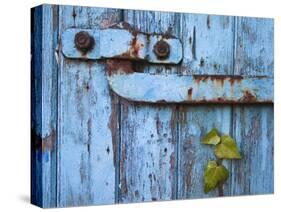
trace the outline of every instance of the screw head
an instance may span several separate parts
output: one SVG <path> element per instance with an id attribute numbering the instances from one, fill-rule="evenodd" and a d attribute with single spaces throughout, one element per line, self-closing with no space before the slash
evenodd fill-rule
<path id="1" fill-rule="evenodd" d="M 75 47 L 80 51 L 84 53 L 88 52 L 89 51 L 93 48 L 95 44 L 95 40 L 94 39 L 88 32 L 84 31 L 79 31 L 75 36 L 75 41 L 74 39 L 75 45 Z"/>
<path id="2" fill-rule="evenodd" d="M 161 59 L 165 59 L 169 56 L 170 52 L 170 48 L 169 44 L 165 41 L 163 40 L 158 41 L 155 45 L 154 44 L 153 50 L 157 57 L 157 58 L 161 60 Z"/>

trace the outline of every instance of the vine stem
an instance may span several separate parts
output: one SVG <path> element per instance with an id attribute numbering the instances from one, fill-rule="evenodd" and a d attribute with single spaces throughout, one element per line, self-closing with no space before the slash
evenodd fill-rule
<path id="1" fill-rule="evenodd" d="M 220 183 L 219 182 L 218 189 L 218 195 L 220 196 L 224 196 L 223 188 L 223 184 L 224 182 Z M 216 163 L 217 161 L 218 166 L 222 165 L 223 159 L 221 159 L 217 158 Z"/>

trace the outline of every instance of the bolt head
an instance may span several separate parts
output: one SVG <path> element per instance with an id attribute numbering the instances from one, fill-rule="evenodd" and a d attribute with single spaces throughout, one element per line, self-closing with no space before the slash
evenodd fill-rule
<path id="1" fill-rule="evenodd" d="M 153 50 L 158 59 L 160 59 L 160 60 L 168 58 L 170 53 L 170 48 L 169 44 L 165 41 L 163 40 L 158 41 L 155 45 L 154 44 Z"/>
<path id="2" fill-rule="evenodd" d="M 74 39 L 75 45 L 75 47 L 80 51 L 84 53 L 88 52 L 89 51 L 93 48 L 95 44 L 95 40 L 94 39 L 88 32 L 84 31 L 79 31 L 75 36 L 75 41 Z"/>

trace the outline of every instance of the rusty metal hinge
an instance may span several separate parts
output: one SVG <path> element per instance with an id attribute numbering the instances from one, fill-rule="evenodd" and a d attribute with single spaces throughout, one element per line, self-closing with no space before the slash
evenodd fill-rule
<path id="1" fill-rule="evenodd" d="M 122 22 L 122 23 L 112 26 L 106 29 L 83 29 L 71 28 L 63 32 L 62 37 L 62 51 L 65 57 L 75 59 L 95 59 L 116 58 L 132 60 L 144 60 L 153 63 L 173 64 L 177 64 L 182 60 L 183 50 L 181 41 L 179 39 L 169 35 L 163 34 L 149 34 L 136 31 L 129 27 L 126 23 Z"/>
<path id="2" fill-rule="evenodd" d="M 166 74 L 155 74 L 134 72 L 130 61 L 116 61 L 112 60 L 107 62 L 106 71 L 110 88 L 118 95 L 130 101 L 153 103 L 179 103 L 183 104 L 212 103 L 232 104 L 257 103 L 273 103 L 274 97 L 273 78 L 265 76 L 246 76 L 208 75 L 188 75 Z"/>

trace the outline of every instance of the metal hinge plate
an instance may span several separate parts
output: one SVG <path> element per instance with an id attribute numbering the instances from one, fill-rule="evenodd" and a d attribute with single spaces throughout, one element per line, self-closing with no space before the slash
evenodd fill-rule
<path id="1" fill-rule="evenodd" d="M 92 60 L 111 58 L 116 58 L 132 60 L 143 60 L 152 63 L 177 64 L 182 60 L 183 50 L 181 41 L 177 38 L 171 36 L 158 34 L 148 34 L 132 30 L 126 23 L 121 23 L 106 29 L 81 29 L 73 28 L 65 30 L 62 35 L 62 51 L 65 57 L 75 59 L 94 59 Z"/>

